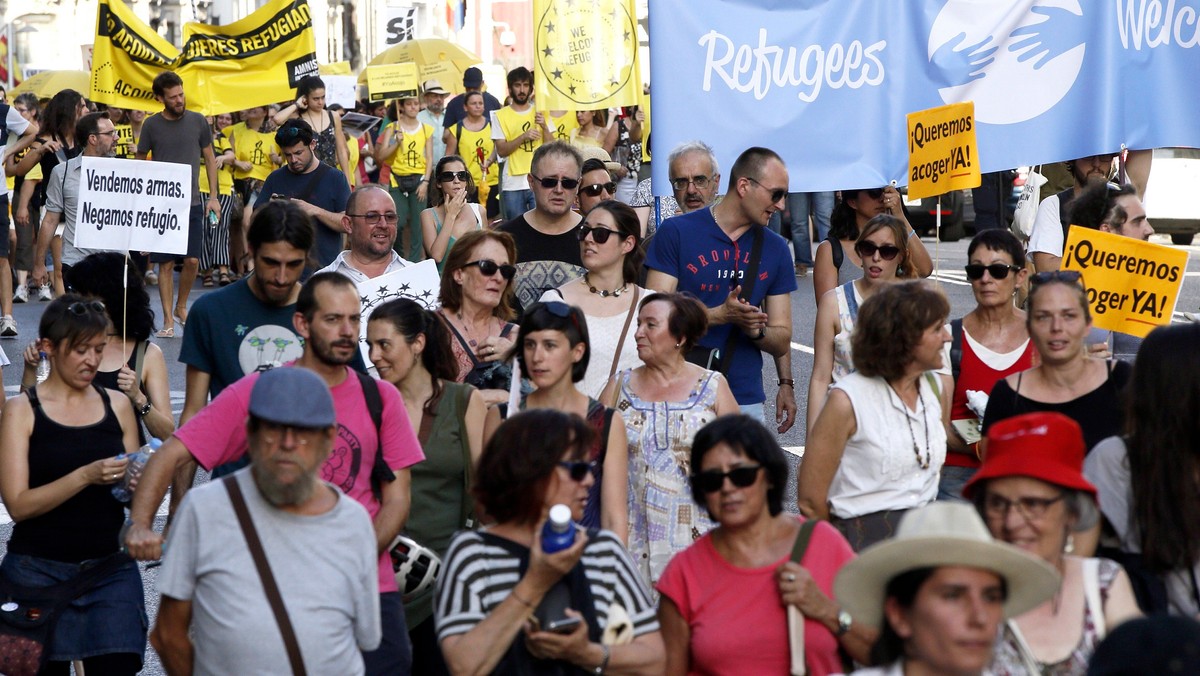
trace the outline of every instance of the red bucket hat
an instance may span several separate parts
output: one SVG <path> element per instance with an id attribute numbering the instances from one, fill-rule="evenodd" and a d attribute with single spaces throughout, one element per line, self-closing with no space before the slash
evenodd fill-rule
<path id="1" fill-rule="evenodd" d="M 963 495 L 970 500 L 981 481 L 1010 476 L 1023 476 L 1035 478 L 1064 488 L 1084 491 L 1096 498 L 1097 489 L 1082 475 L 1085 446 L 1081 428 L 1076 421 L 1060 413 L 1042 412 L 1020 415 L 1000 421 L 991 426 L 987 435 L 986 459 L 973 477 L 963 488 Z"/>

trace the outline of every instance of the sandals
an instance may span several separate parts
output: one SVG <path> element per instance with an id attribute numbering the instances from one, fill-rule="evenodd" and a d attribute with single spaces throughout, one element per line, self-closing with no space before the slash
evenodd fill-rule
<path id="1" fill-rule="evenodd" d="M 154 334 L 158 338 L 175 338 L 174 327 L 167 328 L 161 329 Z"/>
<path id="2" fill-rule="evenodd" d="M 222 288 L 228 285 L 232 282 L 229 272 L 221 272 L 219 275 L 219 284 Z"/>
<path id="3" fill-rule="evenodd" d="M 202 275 L 202 287 L 207 288 L 212 288 L 214 285 L 215 274 L 211 275 Z"/>

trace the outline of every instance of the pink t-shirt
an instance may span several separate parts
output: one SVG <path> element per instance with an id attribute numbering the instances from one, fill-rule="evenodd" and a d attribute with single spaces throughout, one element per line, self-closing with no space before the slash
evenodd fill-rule
<path id="1" fill-rule="evenodd" d="M 322 479 L 339 487 L 344 493 L 364 506 L 373 519 L 382 507 L 371 492 L 370 481 L 378 440 L 375 426 L 367 409 L 359 379 L 347 366 L 347 377 L 331 390 L 338 422 L 338 428 L 331 453 L 321 470 Z M 239 459 L 247 452 L 246 422 L 251 391 L 260 374 L 256 372 L 245 376 L 226 388 L 175 434 L 200 465 L 208 469 Z M 388 466 L 394 470 L 406 468 L 425 459 L 409 419 L 401 395 L 392 384 L 377 380 L 383 405 L 382 419 L 383 455 Z M 379 558 L 379 586 L 381 592 L 399 591 L 389 554 L 385 551 Z"/>
<path id="2" fill-rule="evenodd" d="M 774 572 L 789 559 L 790 555 L 761 568 L 738 568 L 726 561 L 715 549 L 710 531 L 670 561 L 657 585 L 658 591 L 673 602 L 690 628 L 690 674 L 744 673 L 749 674 L 788 674 L 790 665 L 786 614 L 780 600 Z M 829 523 L 818 523 L 802 562 L 823 592 L 831 598 L 833 582 L 838 570 L 855 556 L 847 541 Z M 820 622 L 806 618 L 805 625 L 806 660 L 810 675 L 817 676 L 842 673 L 844 669 L 839 656 L 837 638 Z"/>

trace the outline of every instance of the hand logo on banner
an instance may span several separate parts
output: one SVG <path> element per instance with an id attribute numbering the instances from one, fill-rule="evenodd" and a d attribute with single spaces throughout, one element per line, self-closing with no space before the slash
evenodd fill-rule
<path id="1" fill-rule="evenodd" d="M 638 44 L 636 19 L 627 0 L 534 0 L 537 97 L 540 109 L 588 110 L 614 106 L 635 105 L 641 89 L 637 56 Z"/>

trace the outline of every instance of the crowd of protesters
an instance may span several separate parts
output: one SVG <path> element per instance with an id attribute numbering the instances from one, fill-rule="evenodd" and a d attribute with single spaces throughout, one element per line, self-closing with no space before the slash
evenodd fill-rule
<path id="1" fill-rule="evenodd" d="M 1025 245 L 1006 229 L 978 228 L 964 269 L 977 305 L 960 319 L 930 277 L 934 267 L 893 186 L 848 188 L 800 215 L 783 158 L 769 148 L 748 148 L 723 175 L 705 142 L 686 142 L 666 158 L 672 197 L 656 201 L 642 171 L 644 113 L 635 108 L 546 112 L 535 106 L 531 71 L 510 70 L 503 103 L 485 91 L 480 70 L 468 68 L 455 98 L 436 79 L 387 104 L 330 105 L 319 77 L 302 79 L 293 100 L 205 117 L 189 111 L 183 81 L 168 71 L 154 79 L 155 112 L 103 107 L 68 89 L 45 101 L 23 95 L 4 111 L 9 198 L 0 338 L 21 337 L 10 304 L 48 301 L 34 339 L 21 351 L 22 389 L 0 413 L 0 495 L 15 525 L 0 570 L 0 594 L 26 587 L 75 587 L 55 617 L 42 673 L 137 674 L 150 641 L 169 673 L 795 674 L 798 660 L 813 674 L 1087 674 L 1123 659 L 1103 641 L 1132 627 L 1190 637 L 1195 627 L 1142 623 L 1141 615 L 1197 616 L 1200 536 L 1196 523 L 1200 397 L 1196 326 L 1159 327 L 1145 341 L 1095 332 L 1081 275 L 1065 269 L 1030 273 Z M 74 246 L 81 157 L 119 157 L 189 165 L 194 186 L 186 255 L 98 252 Z M 1074 222 L 1143 239 L 1151 232 L 1134 188 L 1092 181 L 1073 194 Z M 436 303 L 396 298 L 366 311 L 357 285 L 428 259 L 437 265 Z M 812 263 L 816 290 L 813 374 L 800 401 L 794 396 L 792 294 Z M 798 504 L 783 504 L 789 464 L 772 431 L 787 432 L 803 408 L 807 446 L 796 476 Z M 170 408 L 166 362 L 156 340 L 180 339 L 187 400 L 178 420 Z M 149 626 L 137 561 L 161 560 L 159 616 Z M 173 524 L 166 535 L 153 529 L 155 511 L 169 493 Z M 765 399 L 763 353 L 780 378 L 773 408 Z M 143 466 L 130 458 L 151 436 L 164 442 Z M 547 520 L 560 510 L 570 518 L 565 545 Z M 148 286 L 158 285 L 163 325 L 157 328 Z M 124 506 L 112 488 L 131 479 L 132 501 Z M 342 120 L 348 111 L 368 115 L 370 129 Z M 212 292 L 189 304 L 195 276 Z M 214 478 L 192 489 L 198 466 Z"/>

